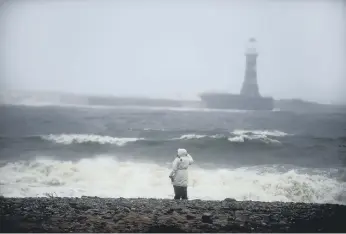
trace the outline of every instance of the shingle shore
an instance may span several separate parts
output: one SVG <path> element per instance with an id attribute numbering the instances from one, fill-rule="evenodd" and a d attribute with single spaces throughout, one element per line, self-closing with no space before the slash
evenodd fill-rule
<path id="1" fill-rule="evenodd" d="M 72 198 L 8 198 L 0 197 L 0 211 L 1 219 L 0 232 L 346 232 L 346 206 L 340 205 L 270 202 L 236 201 L 232 199 L 226 199 L 222 201 L 204 201 L 200 200 L 178 201 L 163 199 L 146 199 L 142 198 L 132 199 L 120 198 L 116 199 L 92 197 Z"/>

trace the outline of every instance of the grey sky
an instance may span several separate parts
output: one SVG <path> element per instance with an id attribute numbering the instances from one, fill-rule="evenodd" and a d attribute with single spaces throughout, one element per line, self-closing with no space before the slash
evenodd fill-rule
<path id="1" fill-rule="evenodd" d="M 345 0 L 288 0 L 284 1 L 246 0 L 185 0 L 170 1 L 148 0 L 144 1 L 128 0 L 61 1 L 37 0 L 8 1 L 1 6 L 0 25 L 0 65 L 1 85 L 7 89 L 30 89 L 89 93 L 195 99 L 200 91 L 217 90 L 239 93 L 244 75 L 244 51 L 248 38 L 254 36 L 258 41 L 258 77 L 261 94 L 281 98 L 300 98 L 323 102 L 346 100 L 346 31 Z"/>

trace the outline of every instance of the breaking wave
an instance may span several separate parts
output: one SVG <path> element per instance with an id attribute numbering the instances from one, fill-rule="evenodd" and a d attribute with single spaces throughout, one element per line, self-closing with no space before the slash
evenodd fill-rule
<path id="1" fill-rule="evenodd" d="M 130 142 L 134 142 L 140 140 L 144 140 L 141 138 L 119 138 L 107 136 L 94 135 L 80 134 L 63 134 L 59 135 L 54 135 L 42 136 L 42 139 L 62 144 L 85 143 L 89 143 L 108 144 L 114 144 L 120 146 L 122 146 Z"/>
<path id="2" fill-rule="evenodd" d="M 218 138 L 222 138 L 225 136 L 221 135 L 214 135 L 210 136 L 206 135 L 190 134 L 187 134 L 183 135 L 177 138 L 173 138 L 173 140 L 188 140 L 197 139 L 208 138 L 212 138 L 216 139 Z"/>
<path id="3" fill-rule="evenodd" d="M 128 148 L 135 147 L 155 147 L 157 151 L 159 146 L 161 151 L 165 147 L 181 147 L 180 144 L 189 149 L 199 148 L 204 145 L 210 145 L 209 149 L 216 149 L 212 152 L 220 152 L 217 150 L 225 150 L 228 148 L 233 150 L 242 149 L 254 150 L 270 148 L 285 148 L 290 151 L 293 145 L 297 141 L 313 140 L 307 149 L 308 150 L 329 146 L 333 147 L 345 141 L 341 138 L 312 138 L 309 136 L 295 136 L 292 134 L 276 130 L 236 130 L 229 132 L 217 132 L 206 134 L 203 131 L 198 133 L 183 133 L 180 131 L 162 131 L 159 133 L 153 133 L 151 129 L 148 133 L 143 132 L 139 135 L 118 136 L 91 134 L 79 134 L 75 133 L 69 134 L 66 133 L 60 134 L 36 135 L 15 137 L 16 136 L 0 136 L 0 144 L 5 145 L 22 144 L 31 145 L 31 147 L 47 147 L 50 149 L 71 149 L 76 146 L 78 150 L 90 150 L 91 145 L 100 146 L 93 149 L 103 153 L 103 150 L 109 150 L 111 146 L 115 151 L 117 147 L 124 147 Z"/>
<path id="4" fill-rule="evenodd" d="M 108 156 L 95 158 L 83 159 L 76 162 L 52 160 L 43 158 L 30 161 L 18 161 L 0 166 L 0 188 L 2 195 L 12 197 L 43 196 L 47 193 L 53 193 L 59 196 L 78 197 L 84 195 L 106 197 L 121 197 L 172 198 L 173 194 L 172 187 L 167 176 L 170 171 L 170 167 L 148 163 L 120 162 L 113 158 Z M 326 171 L 310 172 L 289 168 L 283 171 L 273 167 L 243 167 L 232 169 L 203 169 L 193 165 L 189 173 L 189 198 L 196 199 L 219 200 L 230 197 L 241 200 L 300 202 L 333 203 L 346 204 L 346 183 L 330 176 Z"/>
<path id="5" fill-rule="evenodd" d="M 236 135 L 249 135 L 262 136 L 266 136 L 283 137 L 285 136 L 292 135 L 281 131 L 275 130 L 241 130 L 234 130 L 232 133 Z"/>
<path id="6" fill-rule="evenodd" d="M 143 137 L 117 137 L 104 135 L 90 134 L 53 134 L 37 136 L 29 136 L 19 137 L 23 140 L 30 140 L 50 142 L 57 144 L 69 145 L 76 144 L 98 144 L 103 145 L 107 144 L 109 145 L 124 146 L 130 143 L 137 143 L 145 144 L 155 142 L 160 143 L 158 142 L 190 141 L 213 142 L 223 141 L 225 143 L 235 143 L 258 142 L 260 143 L 276 145 L 281 143 L 277 138 L 288 136 L 290 134 L 278 131 L 262 131 L 258 130 L 256 131 L 236 130 L 228 134 L 223 133 L 223 134 L 206 135 L 193 133 L 180 135 L 179 137 L 166 138 L 164 137 L 157 138 Z M 0 140 L 3 141 L 14 139 L 1 136 Z"/>
<path id="7" fill-rule="evenodd" d="M 258 140 L 264 143 L 271 144 L 280 144 L 282 143 L 278 140 L 270 138 L 271 137 L 282 137 L 289 136 L 290 134 L 283 132 L 275 130 L 274 131 L 264 130 L 233 130 L 235 131 L 231 132 L 231 136 L 227 136 L 220 134 L 218 134 L 210 136 L 206 135 L 190 134 L 182 135 L 182 136 L 178 138 L 173 138 L 175 139 L 186 140 L 196 139 L 209 138 L 218 139 L 227 138 L 229 142 L 234 142 L 243 143 L 247 141 L 256 140 Z"/>
<path id="8" fill-rule="evenodd" d="M 279 131 L 275 132 L 265 131 L 248 131 L 236 130 L 229 136 L 221 134 L 209 135 L 189 134 L 185 134 L 175 138 L 155 140 L 156 139 L 140 138 L 126 138 L 106 136 L 97 135 L 89 134 L 68 134 L 52 135 L 41 136 L 42 139 L 45 140 L 60 144 L 77 144 L 86 143 L 109 144 L 113 144 L 119 146 L 123 146 L 128 143 L 142 141 L 164 141 L 187 140 L 198 140 L 202 139 L 221 140 L 226 139 L 231 142 L 243 143 L 249 141 L 259 141 L 263 143 L 270 144 L 281 144 L 281 142 L 275 139 L 270 138 L 269 136 L 282 137 L 288 135 L 288 134 Z"/>

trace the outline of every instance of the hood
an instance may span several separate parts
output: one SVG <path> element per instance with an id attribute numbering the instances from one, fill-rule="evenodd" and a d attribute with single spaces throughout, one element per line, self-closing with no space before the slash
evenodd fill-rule
<path id="1" fill-rule="evenodd" d="M 187 156 L 187 154 L 188 154 L 186 149 L 178 149 L 177 151 L 177 155 L 180 157 Z"/>

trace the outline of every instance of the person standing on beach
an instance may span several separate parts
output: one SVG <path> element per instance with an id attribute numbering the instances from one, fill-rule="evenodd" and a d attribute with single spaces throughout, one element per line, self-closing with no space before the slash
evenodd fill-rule
<path id="1" fill-rule="evenodd" d="M 178 149 L 177 151 L 177 155 L 173 162 L 173 166 L 172 171 L 169 176 L 172 182 L 175 194 L 174 199 L 178 200 L 183 199 L 188 199 L 187 195 L 188 177 L 188 169 L 190 165 L 194 162 L 192 156 L 187 153 L 186 149 Z"/>

